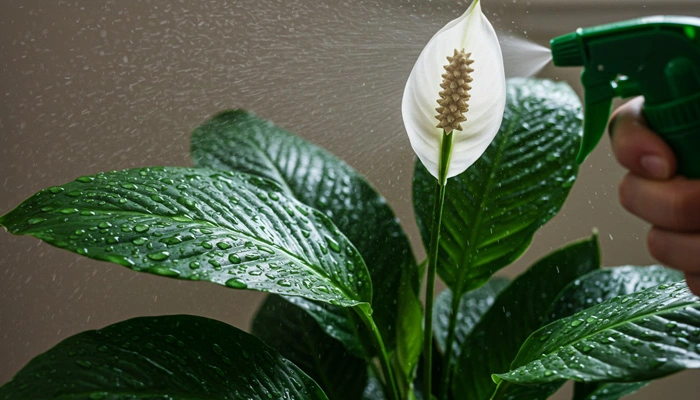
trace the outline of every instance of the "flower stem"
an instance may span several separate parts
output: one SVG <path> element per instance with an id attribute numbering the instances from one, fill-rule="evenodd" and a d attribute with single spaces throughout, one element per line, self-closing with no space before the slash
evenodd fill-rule
<path id="1" fill-rule="evenodd" d="M 355 306 L 353 308 L 360 317 L 365 325 L 370 330 L 372 339 L 378 351 L 378 356 L 379 360 L 386 384 L 389 397 L 390 400 L 400 400 L 400 398 L 398 390 L 391 366 L 389 361 L 387 352 L 381 336 L 377 327 L 372 317 L 363 306 Z"/>
<path id="2" fill-rule="evenodd" d="M 447 172 L 449 164 L 452 146 L 452 135 L 443 132 L 441 151 L 440 157 L 439 176 L 436 187 L 435 197 L 428 258 L 428 268 L 426 288 L 426 305 L 424 325 L 424 343 L 423 350 L 424 364 L 423 387 L 423 398 L 430 400 L 432 392 L 432 345 L 433 337 L 432 326 L 434 295 L 434 290 L 438 257 L 438 251 L 442 218 L 442 213 L 445 196 L 445 191 L 447 180 Z"/>
<path id="3" fill-rule="evenodd" d="M 453 365 L 451 360 L 453 355 L 454 350 L 453 348 L 456 335 L 456 324 L 458 317 L 461 300 L 461 296 L 458 296 L 453 293 L 451 305 L 451 311 L 448 329 L 448 334 L 445 345 L 445 352 L 443 362 L 441 386 L 439 392 L 439 398 L 444 400 L 448 399 L 449 383 Z"/>

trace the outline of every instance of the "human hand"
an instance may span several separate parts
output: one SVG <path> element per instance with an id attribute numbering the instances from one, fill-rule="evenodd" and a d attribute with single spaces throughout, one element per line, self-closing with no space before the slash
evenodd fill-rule
<path id="1" fill-rule="evenodd" d="M 612 116 L 609 128 L 612 138 L 613 151 L 619 163 L 629 170 L 621 182 L 619 188 L 619 199 L 624 208 L 633 214 L 653 225 L 648 234 L 647 243 L 650 254 L 663 264 L 684 272 L 688 286 L 695 294 L 700 295 L 700 180 L 689 180 L 676 174 L 676 159 L 672 151 L 660 137 L 650 130 L 642 113 L 643 98 L 639 97 L 618 108 Z"/>

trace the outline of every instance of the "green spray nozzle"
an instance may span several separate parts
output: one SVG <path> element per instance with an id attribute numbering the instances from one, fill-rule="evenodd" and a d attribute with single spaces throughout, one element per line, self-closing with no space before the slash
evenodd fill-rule
<path id="1" fill-rule="evenodd" d="M 572 33 L 552 39 L 550 45 L 555 66 L 584 66 L 581 78 L 584 89 L 584 132 L 577 160 L 580 164 L 595 147 L 604 133 L 611 110 L 613 97 L 645 96 L 644 113 L 652 129 L 660 135 L 675 152 L 678 162 L 678 173 L 690 178 L 700 178 L 700 18 L 676 16 L 654 16 L 586 28 L 580 28 Z"/>

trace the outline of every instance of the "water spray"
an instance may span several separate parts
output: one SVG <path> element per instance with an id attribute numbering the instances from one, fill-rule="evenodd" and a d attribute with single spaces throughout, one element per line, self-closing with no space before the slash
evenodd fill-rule
<path id="1" fill-rule="evenodd" d="M 700 154 L 700 18 L 673 16 L 654 16 L 586 28 L 580 28 L 572 33 L 555 38 L 550 42 L 554 66 L 584 66 L 581 78 L 584 89 L 584 132 L 577 160 L 580 164 L 594 148 L 602 136 L 610 115 L 613 97 L 624 98 L 641 95 L 645 98 L 644 113 L 652 129 L 664 139 L 674 152 L 678 161 L 678 173 L 689 178 L 700 178 L 700 163 L 697 158 Z"/>

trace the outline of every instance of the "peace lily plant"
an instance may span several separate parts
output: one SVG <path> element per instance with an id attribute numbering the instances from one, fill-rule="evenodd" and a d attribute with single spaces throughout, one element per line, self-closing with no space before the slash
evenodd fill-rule
<path id="1" fill-rule="evenodd" d="M 601 268 L 596 235 L 574 242 L 544 257 L 512 281 L 492 275 L 524 253 L 536 231 L 559 211 L 578 173 L 574 160 L 581 132 L 581 103 L 567 85 L 543 80 L 505 80 L 497 38 L 476 0 L 465 13 L 438 32 L 422 52 L 408 80 L 403 102 L 404 123 L 417 157 L 413 183 L 415 215 L 429 257 L 426 263 L 416 263 L 407 237 L 385 200 L 352 168 L 324 150 L 241 109 L 222 112 L 192 132 L 192 155 L 196 168 L 151 167 L 101 173 L 42 190 L 0 218 L 0 224 L 13 234 L 26 234 L 90 258 L 112 262 L 134 270 L 178 279 L 207 281 L 240 290 L 269 292 L 252 324 L 252 335 L 209 318 L 183 315 L 136 318 L 72 336 L 31 361 L 0 389 L 0 399 L 465 399 L 543 399 L 569 380 L 576 381 L 574 399 L 614 399 L 632 393 L 653 379 L 700 365 L 700 303 L 688 290 L 679 273 L 659 266 Z M 436 273 L 449 287 L 432 302 Z M 425 264 L 427 275 L 425 307 L 419 302 Z"/>

